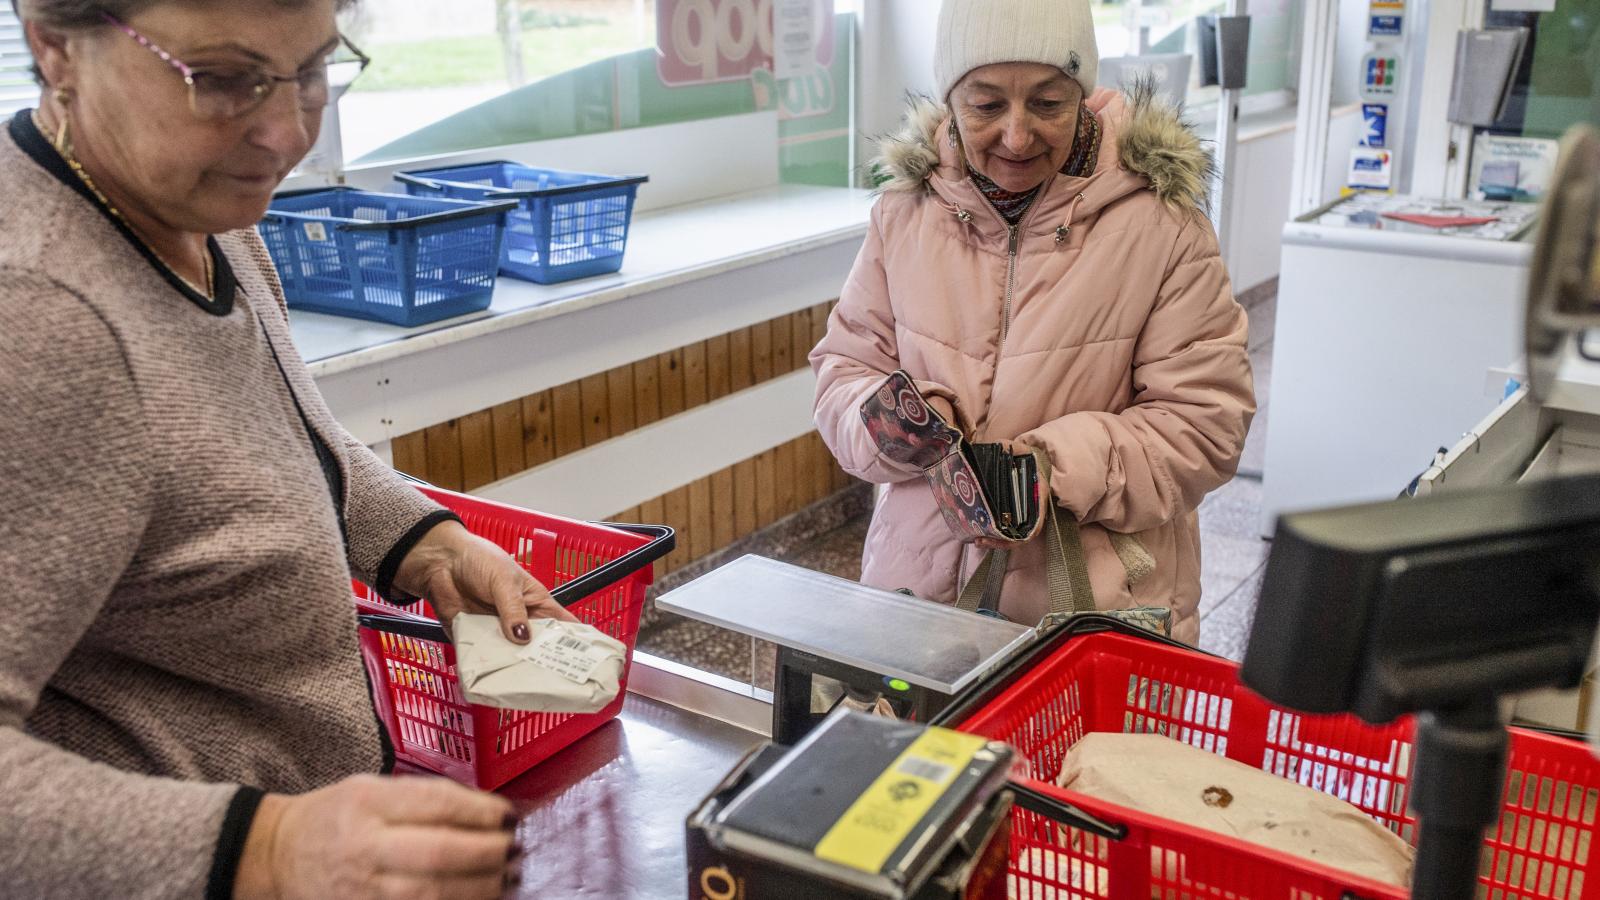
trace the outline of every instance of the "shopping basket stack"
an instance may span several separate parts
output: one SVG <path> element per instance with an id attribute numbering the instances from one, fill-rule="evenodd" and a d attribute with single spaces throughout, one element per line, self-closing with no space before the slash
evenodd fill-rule
<path id="1" fill-rule="evenodd" d="M 647 588 L 653 579 L 651 564 L 673 548 L 674 532 L 666 527 L 592 524 L 531 512 L 449 491 L 422 486 L 423 493 L 460 515 L 468 530 L 507 551 L 579 619 L 627 645 L 629 654 L 618 696 L 607 708 L 595 714 L 564 714 L 512 711 L 472 704 L 464 699 L 455 668 L 455 654 L 426 599 L 406 607 L 389 604 L 358 582 L 354 584 L 362 625 L 361 644 L 379 714 L 395 747 L 397 759 L 484 789 L 498 788 L 615 717 L 621 709 Z"/>
<path id="2" fill-rule="evenodd" d="M 1096 732 L 1157 733 L 1256 767 L 1345 800 L 1413 843 L 1419 828 L 1407 809 L 1415 729 L 1411 720 L 1376 728 L 1349 716 L 1306 716 L 1273 706 L 1240 684 L 1236 664 L 1149 638 L 1095 616 L 1084 633 L 1041 644 L 1035 655 L 1008 668 L 1013 674 L 959 699 L 941 722 L 1012 744 L 1031 766 L 1025 787 L 1088 814 L 1072 826 L 1020 807 L 1014 812 L 1010 896 L 1019 900 L 1066 900 L 1070 898 L 1326 898 L 1405 898 L 1407 891 L 1228 837 L 1135 811 L 1054 786 L 1066 753 L 1083 735 Z M 1581 742 L 1513 728 L 1500 822 L 1487 833 L 1479 876 L 1479 897 L 1575 900 L 1600 894 L 1595 841 L 1600 799 L 1600 765 Z"/>

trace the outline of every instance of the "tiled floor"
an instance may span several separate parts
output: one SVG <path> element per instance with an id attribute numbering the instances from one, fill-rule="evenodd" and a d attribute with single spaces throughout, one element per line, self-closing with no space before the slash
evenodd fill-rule
<path id="1" fill-rule="evenodd" d="M 1276 291 L 1275 281 L 1240 297 L 1251 316 L 1250 354 L 1255 375 L 1258 409 L 1235 480 L 1209 496 L 1200 509 L 1202 548 L 1201 648 L 1235 659 L 1243 655 L 1258 599 L 1269 543 L 1260 538 L 1261 477 L 1269 401 Z M 660 589 L 667 589 L 743 553 L 756 553 L 856 581 L 860 576 L 862 548 L 870 513 L 870 491 L 862 486 L 778 524 L 729 552 L 663 580 Z M 770 644 L 651 610 L 646 616 L 639 643 L 642 650 L 765 687 L 771 687 L 774 652 Z"/>

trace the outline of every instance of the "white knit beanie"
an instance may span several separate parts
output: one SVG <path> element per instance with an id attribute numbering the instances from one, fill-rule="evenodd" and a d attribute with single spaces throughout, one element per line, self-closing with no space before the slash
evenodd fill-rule
<path id="1" fill-rule="evenodd" d="M 1057 66 L 1081 85 L 1086 97 L 1096 86 L 1099 58 L 1089 0 L 943 0 L 936 39 L 935 68 L 939 99 L 947 101 L 953 88 L 972 70 L 991 64 L 1013 62 L 1034 62 Z"/>

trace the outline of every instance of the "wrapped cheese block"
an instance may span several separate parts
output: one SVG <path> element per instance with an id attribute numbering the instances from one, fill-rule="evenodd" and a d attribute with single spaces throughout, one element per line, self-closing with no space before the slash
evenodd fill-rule
<path id="1" fill-rule="evenodd" d="M 1058 782 L 1059 786 L 1105 801 L 1253 843 L 1385 883 L 1409 888 L 1415 851 L 1409 844 L 1354 806 L 1325 793 L 1160 735 L 1093 733 L 1078 741 L 1067 754 Z"/>

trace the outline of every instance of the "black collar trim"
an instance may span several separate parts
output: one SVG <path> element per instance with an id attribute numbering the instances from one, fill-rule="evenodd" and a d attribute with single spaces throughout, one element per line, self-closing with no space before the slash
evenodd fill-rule
<path id="1" fill-rule="evenodd" d="M 136 251 L 183 296 L 209 314 L 219 317 L 229 315 L 234 305 L 237 283 L 233 270 L 215 238 L 208 236 L 207 245 L 213 264 L 216 298 L 208 298 L 194 289 L 160 260 L 152 250 L 120 219 L 112 214 L 72 170 L 34 125 L 32 109 L 25 109 L 16 113 L 10 121 L 9 132 L 18 147 L 51 175 L 89 201 L 92 206 L 111 222 Z"/>

